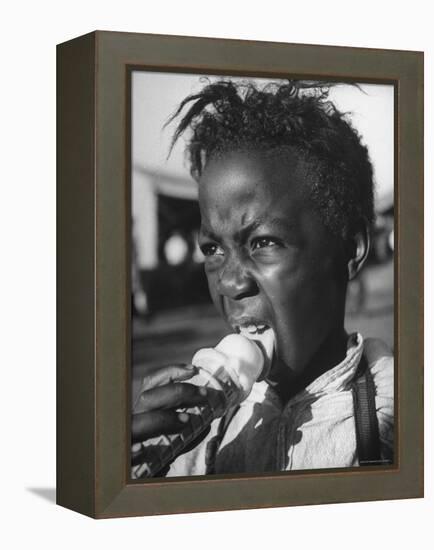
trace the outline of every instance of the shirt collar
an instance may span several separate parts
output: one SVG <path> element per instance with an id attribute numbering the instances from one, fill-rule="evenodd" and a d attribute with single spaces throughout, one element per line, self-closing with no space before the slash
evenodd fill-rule
<path id="1" fill-rule="evenodd" d="M 344 390 L 352 380 L 355 374 L 363 353 L 364 343 L 362 335 L 358 333 L 353 333 L 348 337 L 347 346 L 347 350 L 345 358 L 338 364 L 324 373 L 303 390 L 289 400 L 286 406 L 302 401 L 307 400 L 319 395 Z M 261 402 L 267 400 L 275 401 L 277 406 L 280 401 L 273 387 L 264 380 L 253 385 L 253 390 L 245 402 Z"/>
<path id="2" fill-rule="evenodd" d="M 315 380 L 301 392 L 292 398 L 289 403 L 293 404 L 294 402 L 310 398 L 323 394 L 344 390 L 353 379 L 362 356 L 363 352 L 364 343 L 362 335 L 358 333 L 353 333 L 348 336 L 346 357 L 341 362 L 331 369 L 327 371 Z"/>

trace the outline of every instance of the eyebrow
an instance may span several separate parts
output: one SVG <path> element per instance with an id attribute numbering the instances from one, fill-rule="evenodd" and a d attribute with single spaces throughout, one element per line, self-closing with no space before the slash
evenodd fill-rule
<path id="1" fill-rule="evenodd" d="M 217 235 L 211 230 L 210 230 L 203 225 L 201 225 L 199 229 L 198 235 L 199 237 L 202 235 L 205 237 L 207 237 L 214 240 L 218 240 Z"/>
<path id="2" fill-rule="evenodd" d="M 287 219 L 280 218 L 276 217 L 277 218 L 263 219 L 258 219 L 251 222 L 243 226 L 239 231 L 240 235 L 245 235 L 250 233 L 254 231 L 262 226 L 273 227 L 280 227 L 281 229 L 288 230 L 295 228 L 295 224 L 290 223 Z"/>
<path id="3" fill-rule="evenodd" d="M 280 218 L 273 218 L 265 220 L 260 218 L 261 219 L 254 220 L 242 226 L 240 230 L 236 232 L 236 236 L 240 241 L 245 240 L 247 236 L 256 230 L 265 225 L 272 228 L 277 226 L 286 231 L 294 229 L 296 226 L 296 224 L 292 224 L 288 222 L 288 220 Z M 214 232 L 203 225 L 201 225 L 199 233 L 206 237 L 214 240 L 218 240 L 218 236 Z"/>

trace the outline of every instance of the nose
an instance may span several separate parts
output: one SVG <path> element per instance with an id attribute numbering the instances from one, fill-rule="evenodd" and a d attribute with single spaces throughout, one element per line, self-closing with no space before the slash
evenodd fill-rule
<path id="1" fill-rule="evenodd" d="M 218 282 L 218 290 L 221 295 L 236 300 L 255 295 L 258 291 L 258 287 L 251 273 L 240 257 L 231 255 L 226 260 L 220 272 Z"/>

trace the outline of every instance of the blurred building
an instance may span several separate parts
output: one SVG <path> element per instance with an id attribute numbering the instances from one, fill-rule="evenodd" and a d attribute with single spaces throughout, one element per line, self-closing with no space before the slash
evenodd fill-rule
<path id="1" fill-rule="evenodd" d="M 147 314 L 158 309 L 208 301 L 207 285 L 203 271 L 201 255 L 197 247 L 197 236 L 200 224 L 200 218 L 197 197 L 197 186 L 193 180 L 135 165 L 133 169 L 133 199 L 132 203 L 134 263 L 133 270 L 133 278 L 134 308 L 139 313 Z M 147 298 L 143 300 L 143 292 Z"/>

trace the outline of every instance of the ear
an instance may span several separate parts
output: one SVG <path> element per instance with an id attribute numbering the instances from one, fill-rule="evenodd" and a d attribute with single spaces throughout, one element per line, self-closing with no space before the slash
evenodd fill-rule
<path id="1" fill-rule="evenodd" d="M 369 226 L 366 220 L 363 219 L 355 228 L 348 242 L 348 259 L 347 266 L 348 280 L 354 279 L 361 270 L 368 257 L 370 246 L 370 235 Z"/>

